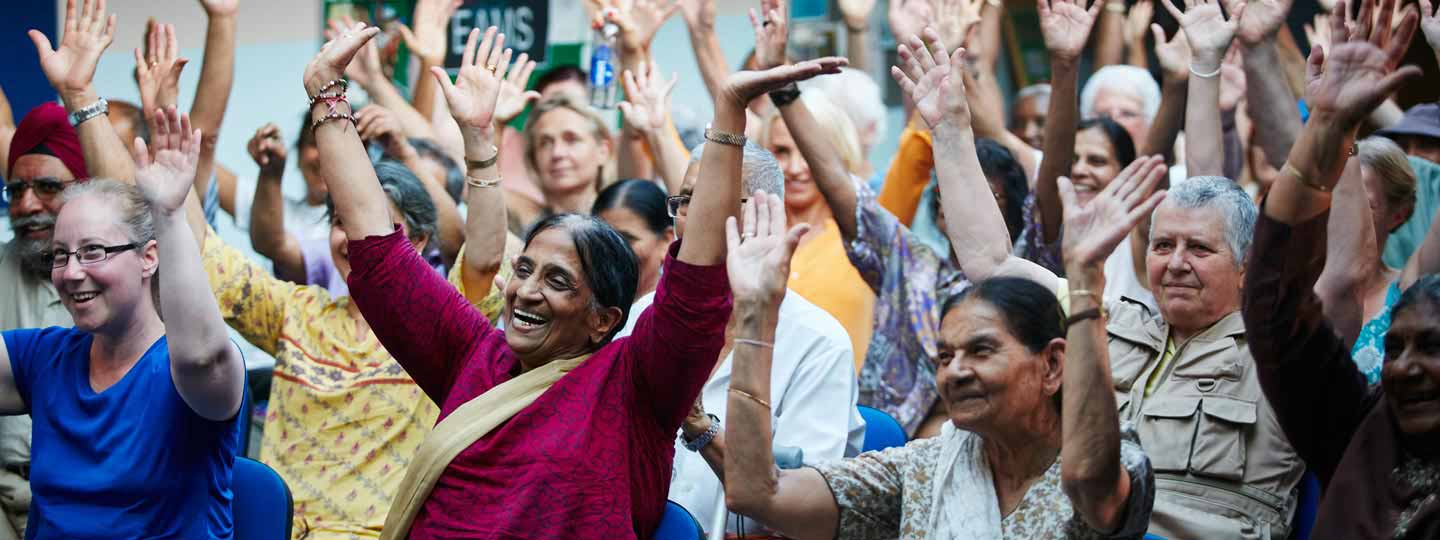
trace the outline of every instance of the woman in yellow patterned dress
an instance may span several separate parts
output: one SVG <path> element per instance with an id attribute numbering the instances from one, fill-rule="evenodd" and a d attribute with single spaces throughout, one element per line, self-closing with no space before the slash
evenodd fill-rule
<path id="1" fill-rule="evenodd" d="M 315 540 L 377 538 L 396 490 L 415 451 L 433 425 L 439 411 L 379 342 L 349 297 L 332 297 L 323 287 L 299 285 L 279 279 L 207 230 L 208 241 L 202 242 L 203 260 L 226 322 L 255 346 L 275 357 L 276 363 L 259 459 L 278 471 L 290 486 L 295 500 L 294 537 Z M 391 219 L 402 227 L 417 250 L 422 252 L 436 239 L 436 208 L 418 178 L 402 165 L 383 161 L 375 166 L 391 204 Z M 340 277 L 348 277 L 347 240 L 337 218 L 332 217 L 330 247 Z M 489 288 L 471 291 L 476 305 L 493 323 L 502 300 Z M 284 146 L 260 144 L 256 161 L 267 167 L 284 166 Z M 463 272 L 472 284 L 488 285 L 495 274 L 477 276 L 484 271 L 457 267 L 451 277 L 458 287 Z M 499 269 L 502 253 L 494 253 L 494 265 L 477 267 Z"/>

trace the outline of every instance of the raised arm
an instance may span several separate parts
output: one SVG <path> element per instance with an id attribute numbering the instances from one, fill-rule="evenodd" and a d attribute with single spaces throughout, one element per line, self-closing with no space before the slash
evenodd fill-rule
<path id="1" fill-rule="evenodd" d="M 1077 95 L 1079 60 L 1103 0 L 1098 0 L 1086 10 L 1084 0 L 1037 0 L 1041 29 L 1050 58 L 1052 92 L 1045 129 L 1044 156 L 1039 167 L 1035 194 L 1042 224 L 1043 242 L 1053 243 L 1060 233 L 1062 217 L 1056 180 L 1061 176 L 1070 174 L 1070 167 L 1073 160 L 1076 129 L 1079 121 Z M 967 275 L 974 276 L 967 268 Z"/>
<path id="2" fill-rule="evenodd" d="M 838 0 L 837 5 L 841 12 L 842 20 L 846 28 L 846 52 L 851 67 L 864 71 L 871 67 L 869 41 L 869 21 L 871 13 L 876 4 L 876 0 Z"/>
<path id="3" fill-rule="evenodd" d="M 12 109 L 4 90 L 0 87 L 0 163 L 8 163 L 8 155 L 10 143 L 17 128 Z"/>
<path id="4" fill-rule="evenodd" d="M 1430 0 L 1419 0 L 1419 4 L 1421 20 L 1421 27 L 1427 43 L 1439 62 L 1440 60 L 1440 19 Z"/>
<path id="5" fill-rule="evenodd" d="M 299 240 L 284 227 L 284 204 L 282 192 L 282 182 L 287 156 L 287 151 L 280 128 L 272 122 L 258 129 L 247 145 L 247 150 L 260 169 L 251 209 L 249 235 L 255 252 L 273 261 L 275 276 L 286 281 L 303 284 L 307 281 L 304 257 Z"/>
<path id="6" fill-rule="evenodd" d="M 179 48 L 173 24 L 161 23 L 150 20 L 145 37 L 147 42 L 145 47 L 135 49 L 135 70 L 140 96 L 140 104 L 147 128 L 152 131 L 156 129 L 157 116 L 162 109 L 178 105 L 179 82 L 183 69 L 190 60 L 179 56 Z M 204 186 L 197 183 L 197 193 L 204 193 Z"/>
<path id="7" fill-rule="evenodd" d="M 1094 49 L 1092 56 L 1093 68 L 1097 70 L 1105 66 L 1120 64 L 1123 60 L 1126 43 L 1124 39 L 1127 20 L 1125 0 L 1104 0 L 1105 6 L 1099 17 Z"/>
<path id="8" fill-rule="evenodd" d="M 679 137 L 670 114 L 670 95 L 679 79 L 673 73 L 668 82 L 661 80 L 657 66 L 652 63 L 643 63 L 637 70 L 625 69 L 622 80 L 627 100 L 619 104 L 626 121 L 626 129 L 636 129 L 644 139 L 654 160 L 654 167 L 667 192 L 673 194 L 680 192 L 688 162 L 688 153 Z"/>
<path id="9" fill-rule="evenodd" d="M 1173 148 L 1183 125 L 1186 108 L 1191 54 L 1188 40 L 1180 28 L 1167 42 L 1163 29 L 1157 24 L 1152 24 L 1151 28 L 1155 41 L 1155 52 L 1162 71 L 1162 90 L 1160 106 L 1144 141 L 1137 141 L 1137 155 L 1159 154 L 1167 157 L 1167 162 L 1175 162 L 1181 156 L 1173 156 Z"/>
<path id="10" fill-rule="evenodd" d="M 366 91 L 372 102 L 389 110 L 394 114 L 403 132 L 407 137 L 435 139 L 435 133 L 427 116 L 413 106 L 399 91 L 383 71 L 378 45 L 372 40 L 362 48 L 348 67 L 345 73 L 347 78 L 352 82 L 358 84 Z M 328 38 L 353 25 L 354 21 L 348 15 L 335 19 L 331 19 L 326 33 Z"/>
<path id="11" fill-rule="evenodd" d="M 152 205 L 157 227 L 157 242 L 160 253 L 159 275 L 163 275 L 165 285 L 159 288 L 159 307 L 166 315 L 164 324 L 170 359 L 170 372 L 177 392 L 197 414 L 209 420 L 220 421 L 235 417 L 243 399 L 245 371 L 240 351 L 231 342 L 201 259 L 200 250 L 187 215 L 186 202 L 191 196 L 193 180 L 202 142 L 200 131 L 190 125 L 188 117 L 170 108 L 152 136 L 156 150 L 153 162 L 144 142 L 138 140 L 133 155 L 137 168 L 136 182 Z"/>
<path id="12" fill-rule="evenodd" d="M 699 71 L 705 86 L 712 99 L 717 98 L 719 89 L 730 72 L 715 29 L 715 21 L 716 13 L 715 0 L 680 0 L 682 17 L 686 24 Z"/>
<path id="13" fill-rule="evenodd" d="M 1246 4 L 1237 35 L 1243 52 L 1246 83 L 1247 110 L 1252 118 L 1255 131 L 1256 143 L 1260 144 L 1272 166 L 1280 167 L 1293 144 L 1301 126 L 1296 100 L 1287 81 L 1285 66 L 1281 60 L 1277 36 L 1289 13 L 1293 0 L 1251 0 Z M 1225 5 L 1234 13 L 1234 4 L 1241 0 L 1229 0 Z"/>
<path id="14" fill-rule="evenodd" d="M 404 134 L 396 116 L 392 111 L 377 105 L 371 105 L 356 113 L 358 131 L 362 141 L 373 141 L 381 145 L 386 156 L 399 162 L 416 175 L 435 206 L 437 213 L 438 238 L 430 245 L 438 246 L 443 259 L 448 266 L 452 262 L 464 241 L 464 225 L 459 214 L 458 205 L 447 190 L 446 178 L 427 174 L 420 155 Z"/>
<path id="15" fill-rule="evenodd" d="M 1071 288 L 1069 308 L 1075 322 L 1068 326 L 1062 386 L 1062 487 L 1082 519 L 1094 530 L 1114 531 L 1122 526 L 1130 503 L 1131 477 L 1121 460 L 1119 423 L 1112 383 L 1102 299 L 1105 281 L 1104 262 L 1127 235 L 1164 199 L 1164 191 L 1147 196 L 1166 170 L 1153 158 L 1145 158 L 1152 165 L 1145 176 L 1129 175 L 1115 180 L 1083 207 L 1079 204 L 1068 178 L 1059 183 L 1065 218 L 1065 234 L 1062 251 Z"/>
<path id="16" fill-rule="evenodd" d="M 1163 0 L 1164 7 L 1180 22 L 1189 42 L 1191 52 L 1190 69 L 1192 76 L 1189 82 L 1185 121 L 1186 143 L 1185 161 L 1188 176 L 1210 176 L 1223 175 L 1223 154 L 1220 108 L 1221 66 L 1236 31 L 1241 14 L 1232 12 L 1228 20 L 1215 0 L 1186 1 L 1186 10 L 1182 13 L 1172 0 Z"/>
<path id="17" fill-rule="evenodd" d="M 1351 157 L 1333 193 L 1332 201 L 1333 205 L 1327 220 L 1323 270 L 1315 284 L 1314 289 L 1323 307 L 1325 317 L 1346 345 L 1352 348 L 1366 322 L 1364 308 L 1367 282 L 1379 272 L 1385 271 L 1379 257 L 1382 246 L 1377 245 L 1371 208 L 1361 177 L 1358 157 Z"/>
<path id="18" fill-rule="evenodd" d="M 417 0 L 412 17 L 413 30 L 402 24 L 397 25 L 406 47 L 421 63 L 420 73 L 425 73 L 436 67 L 443 67 L 447 47 L 446 42 L 446 26 L 463 0 Z M 412 94 L 412 102 L 416 111 L 428 118 L 437 106 L 437 87 L 433 78 L 418 76 Z"/>
<path id="19" fill-rule="evenodd" d="M 202 133 L 202 146 L 195 182 L 197 193 L 205 193 L 215 167 L 215 155 L 220 130 L 233 86 L 236 51 L 236 16 L 239 0 L 199 0 L 208 17 L 206 40 L 201 73 L 191 111 L 192 122 Z"/>
<path id="20" fill-rule="evenodd" d="M 732 318 L 736 325 L 725 431 L 728 444 L 723 458 L 727 508 L 751 517 L 781 532 L 802 539 L 835 539 L 840 510 L 823 477 L 814 469 L 780 470 L 775 466 L 772 445 L 771 377 L 773 348 L 780 304 L 786 292 L 791 257 L 808 225 L 801 224 L 786 232 L 784 207 L 778 196 L 756 194 L 743 209 L 744 241 L 733 217 L 727 219 L 725 230 L 728 245 L 726 263 L 731 288 L 735 296 Z"/>
<path id="21" fill-rule="evenodd" d="M 50 39 L 38 30 L 30 30 L 28 34 L 36 48 L 42 70 L 52 86 L 59 94 L 67 112 L 73 113 L 97 103 L 100 99 L 93 85 L 93 78 L 100 56 L 113 40 L 116 23 L 115 15 L 106 15 L 105 0 L 77 0 L 83 3 L 77 7 L 76 0 L 67 0 L 63 31 L 59 48 L 52 49 Z M 76 126 L 88 172 L 93 177 L 105 177 L 127 182 L 134 182 L 135 164 L 110 123 L 97 117 Z"/>
<path id="22" fill-rule="evenodd" d="M 1141 0 L 1134 3 L 1126 13 L 1125 21 L 1122 29 L 1123 39 L 1126 49 L 1125 62 L 1129 65 L 1148 69 L 1148 50 L 1146 46 L 1146 31 L 1153 19 L 1154 13 L 1154 5 L 1153 0 Z"/>

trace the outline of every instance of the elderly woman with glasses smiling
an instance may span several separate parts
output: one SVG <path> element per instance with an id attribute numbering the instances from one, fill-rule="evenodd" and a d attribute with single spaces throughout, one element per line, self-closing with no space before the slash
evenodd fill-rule
<path id="1" fill-rule="evenodd" d="M 228 538 L 232 535 L 230 472 L 239 443 L 238 415 L 244 398 L 244 369 L 240 351 L 228 340 L 225 325 L 213 296 L 204 293 L 207 278 L 183 206 L 194 177 L 201 134 L 171 108 L 156 129 L 154 163 L 142 141 L 135 150 L 139 188 L 112 180 L 95 180 L 71 186 L 62 193 L 53 236 L 45 259 L 51 267 L 51 279 L 76 326 L 4 331 L 0 351 L 0 415 L 30 413 L 33 418 L 32 505 L 27 538 L 123 537 Z M 159 272 L 166 274 L 167 287 L 155 287 Z"/>

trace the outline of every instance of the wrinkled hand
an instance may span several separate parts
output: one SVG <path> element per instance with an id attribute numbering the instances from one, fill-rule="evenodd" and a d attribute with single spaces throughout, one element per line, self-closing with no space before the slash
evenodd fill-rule
<path id="1" fill-rule="evenodd" d="M 463 0 L 418 0 L 412 18 L 413 30 L 408 26 L 399 23 L 395 24 L 405 44 L 411 53 L 430 65 L 439 65 L 443 63 L 446 50 L 446 26 Z"/>
<path id="2" fill-rule="evenodd" d="M 141 107 L 147 120 L 154 121 L 153 112 L 159 108 L 177 104 L 179 90 L 178 87 L 181 73 L 188 60 L 178 56 L 178 46 L 173 25 L 156 23 L 148 34 L 148 54 L 143 53 L 140 48 L 135 49 L 136 75 L 140 93 Z"/>
<path id="3" fill-rule="evenodd" d="M 343 29 L 333 38 L 326 42 L 305 69 L 303 79 L 304 85 L 307 95 L 314 96 L 329 82 L 340 78 L 347 69 L 356 53 L 379 32 L 378 28 L 357 23 L 354 25 Z"/>
<path id="4" fill-rule="evenodd" d="M 256 131 L 247 144 L 247 151 L 254 161 L 261 169 L 261 178 L 273 178 L 278 179 L 283 173 L 287 157 L 287 151 L 282 133 L 279 127 L 273 123 L 267 123 Z"/>
<path id="5" fill-rule="evenodd" d="M 1100 268 L 1119 244 L 1143 218 L 1151 213 L 1165 198 L 1165 191 L 1152 192 L 1167 172 L 1163 159 L 1157 155 L 1137 159 L 1130 164 L 1095 197 L 1083 205 L 1078 201 L 1073 184 L 1068 177 L 1059 177 L 1058 182 L 1064 217 L 1062 248 L 1062 258 L 1068 264 L 1075 264 L 1091 268 Z"/>
<path id="6" fill-rule="evenodd" d="M 703 407 L 702 401 L 702 397 L 698 395 L 682 425 L 682 429 L 685 433 L 686 437 L 690 439 L 694 439 L 708 430 L 712 422 Z"/>
<path id="7" fill-rule="evenodd" d="M 376 40 L 372 39 L 362 46 L 360 50 L 345 71 L 346 78 L 368 90 L 378 81 L 384 78 L 379 55 L 379 50 Z M 355 26 L 356 22 L 348 14 L 338 18 L 334 18 L 329 21 L 325 33 L 326 38 L 332 40 L 339 36 L 348 28 Z"/>
<path id="8" fill-rule="evenodd" d="M 1129 8 L 1122 28 L 1123 40 L 1127 45 L 1133 48 L 1144 48 L 1145 30 L 1154 18 L 1154 5 L 1152 0 L 1141 0 Z"/>
<path id="9" fill-rule="evenodd" d="M 200 0 L 200 4 L 209 17 L 230 16 L 235 14 L 238 10 L 239 4 L 239 0 Z"/>
<path id="10" fill-rule="evenodd" d="M 1243 9 L 1243 17 L 1239 17 L 1237 37 L 1244 46 L 1252 47 L 1274 38 L 1276 34 L 1284 24 L 1292 6 L 1294 0 L 1224 0 L 1224 8 L 1233 15 Z"/>
<path id="11" fill-rule="evenodd" d="M 440 84 L 453 117 L 463 132 L 477 135 L 484 140 L 493 140 L 495 113 L 503 79 L 509 70 L 512 51 L 504 47 L 504 34 L 497 35 L 498 28 L 491 26 L 485 32 L 483 41 L 480 41 L 479 29 L 473 29 L 469 35 L 456 81 L 452 83 L 443 68 L 432 66 L 432 73 Z M 482 152 L 490 152 L 489 148 Z"/>
<path id="12" fill-rule="evenodd" d="M 716 13 L 715 0 L 679 0 L 683 20 L 692 29 L 706 29 L 713 30 L 714 26 Z"/>
<path id="13" fill-rule="evenodd" d="M 1377 106 L 1408 80 L 1420 77 L 1420 69 L 1412 65 L 1398 68 L 1416 28 L 1417 16 L 1408 13 L 1397 32 L 1392 34 L 1387 24 L 1373 29 L 1362 21 L 1368 21 L 1368 9 L 1374 2 L 1366 0 L 1361 12 L 1361 24 L 1351 24 L 1349 32 L 1340 17 L 1332 17 L 1330 34 L 1334 44 L 1329 51 L 1313 47 L 1307 65 L 1306 103 L 1314 116 L 1331 116 L 1344 129 L 1352 129 Z M 1337 13 L 1345 12 L 1346 1 L 1339 0 L 1336 9 Z M 1394 0 L 1382 0 L 1382 11 L 1394 5 Z"/>
<path id="14" fill-rule="evenodd" d="M 365 107 L 356 113 L 356 129 L 362 141 L 374 141 L 380 144 L 393 156 L 397 154 L 394 150 L 399 146 L 408 146 L 408 142 L 392 112 L 381 106 L 372 104 Z"/>
<path id="15" fill-rule="evenodd" d="M 839 73 L 841 68 L 849 63 L 844 57 L 824 57 L 762 70 L 744 70 L 735 72 L 729 75 L 722 85 L 716 97 L 717 102 L 723 100 L 732 105 L 743 108 L 754 98 L 771 91 L 776 90 L 792 82 L 797 82 L 809 79 L 819 75 Z"/>
<path id="16" fill-rule="evenodd" d="M 1155 53 L 1167 80 L 1174 80 L 1181 81 L 1188 80 L 1191 57 L 1190 46 L 1183 29 L 1177 29 L 1176 34 L 1166 41 L 1163 28 L 1158 24 L 1152 24 L 1151 28 L 1155 42 Z"/>
<path id="17" fill-rule="evenodd" d="M 528 105 L 542 97 L 538 91 L 525 91 L 537 63 L 529 59 L 528 53 L 521 53 L 506 76 L 501 88 L 495 111 L 495 120 L 497 124 L 507 124 L 521 114 Z"/>
<path id="18" fill-rule="evenodd" d="M 145 141 L 137 136 L 131 151 L 136 165 L 135 182 L 155 210 L 165 215 L 171 215 L 182 207 L 193 185 L 201 143 L 200 130 L 191 127 L 188 114 L 179 113 L 171 106 L 157 113 L 156 131 L 151 134 L 155 154 L 152 160 Z"/>
<path id="19" fill-rule="evenodd" d="M 1208 73 L 1218 69 L 1238 29 L 1238 21 L 1245 12 L 1245 3 L 1240 0 L 1238 11 L 1233 12 L 1227 20 L 1216 0 L 1185 0 L 1186 10 L 1182 13 L 1172 0 L 1163 0 L 1165 8 L 1179 21 L 1186 34 L 1192 54 L 1191 61 L 1197 71 Z"/>
<path id="20" fill-rule="evenodd" d="M 647 51 L 657 31 L 680 7 L 679 0 L 588 0 L 600 20 L 616 23 L 619 28 L 619 39 L 622 51 L 634 54 Z"/>
<path id="21" fill-rule="evenodd" d="M 28 34 L 36 48 L 42 70 L 49 82 L 62 98 L 82 93 L 90 88 L 100 56 L 113 40 L 116 24 L 116 15 L 105 16 L 106 0 L 78 0 L 84 3 L 77 9 L 76 0 L 67 0 L 64 24 L 59 49 L 52 49 L 50 39 L 38 30 L 30 30 Z M 73 104 L 81 107 L 89 104 Z"/>
<path id="22" fill-rule="evenodd" d="M 1427 42 L 1433 50 L 1440 51 L 1440 17 L 1437 17 L 1430 0 L 1419 0 L 1419 4 L 1421 21 L 1420 25 Z"/>
<path id="23" fill-rule="evenodd" d="M 758 191 L 744 204 L 741 214 L 742 228 L 738 228 L 735 216 L 728 217 L 726 223 L 727 254 L 726 265 L 729 282 L 736 304 L 749 302 L 777 309 L 785 295 L 792 256 L 802 237 L 810 228 L 808 224 L 798 224 L 787 231 L 785 206 L 778 196 Z"/>
<path id="24" fill-rule="evenodd" d="M 761 9 L 759 13 L 753 8 L 748 11 L 755 37 L 754 60 L 759 71 L 782 65 L 786 62 L 786 51 L 788 36 L 787 13 L 786 4 L 781 0 L 761 0 Z"/>
<path id="25" fill-rule="evenodd" d="M 1078 59 L 1088 40 L 1092 28 L 1101 8 L 1102 0 L 1094 0 L 1087 10 L 1084 6 L 1085 0 L 1037 0 L 1041 32 L 1048 50 L 1052 57 L 1070 61 Z"/>
<path id="26" fill-rule="evenodd" d="M 981 10 L 984 4 L 984 0 L 931 0 L 935 15 L 936 27 L 943 42 L 954 47 L 964 46 L 968 42 L 971 31 L 981 20 Z"/>
<path id="27" fill-rule="evenodd" d="M 946 53 L 946 46 L 933 28 L 927 28 L 923 31 L 924 43 L 917 37 L 912 37 L 907 44 L 900 44 L 898 52 L 902 66 L 892 66 L 891 74 L 927 125 L 933 130 L 945 124 L 968 129 L 971 120 L 963 79 L 965 50 L 961 48 L 952 53 Z"/>
<path id="28" fill-rule="evenodd" d="M 643 62 L 638 68 L 642 74 L 637 77 L 634 71 L 628 69 L 624 71 L 623 82 L 627 100 L 619 104 L 625 119 L 626 126 L 648 133 L 656 133 L 665 128 L 669 112 L 670 95 L 678 81 L 678 76 L 673 74 L 668 83 L 662 80 L 655 65 Z"/>
<path id="29" fill-rule="evenodd" d="M 876 0 L 837 0 L 837 5 L 841 13 L 844 24 L 852 31 L 862 31 L 866 29 L 868 25 L 868 19 L 876 4 Z"/>
<path id="30" fill-rule="evenodd" d="M 918 36 L 928 23 L 934 19 L 934 10 L 930 0 L 889 0 L 887 13 L 892 33 L 897 42 L 906 42 L 911 36 Z"/>

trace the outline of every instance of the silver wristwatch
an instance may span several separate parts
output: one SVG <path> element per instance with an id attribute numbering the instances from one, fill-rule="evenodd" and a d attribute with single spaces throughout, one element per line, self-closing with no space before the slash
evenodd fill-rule
<path id="1" fill-rule="evenodd" d="M 98 101 L 69 114 L 69 121 L 72 127 L 80 124 L 103 114 L 108 114 L 108 102 L 103 98 L 99 98 Z"/>

